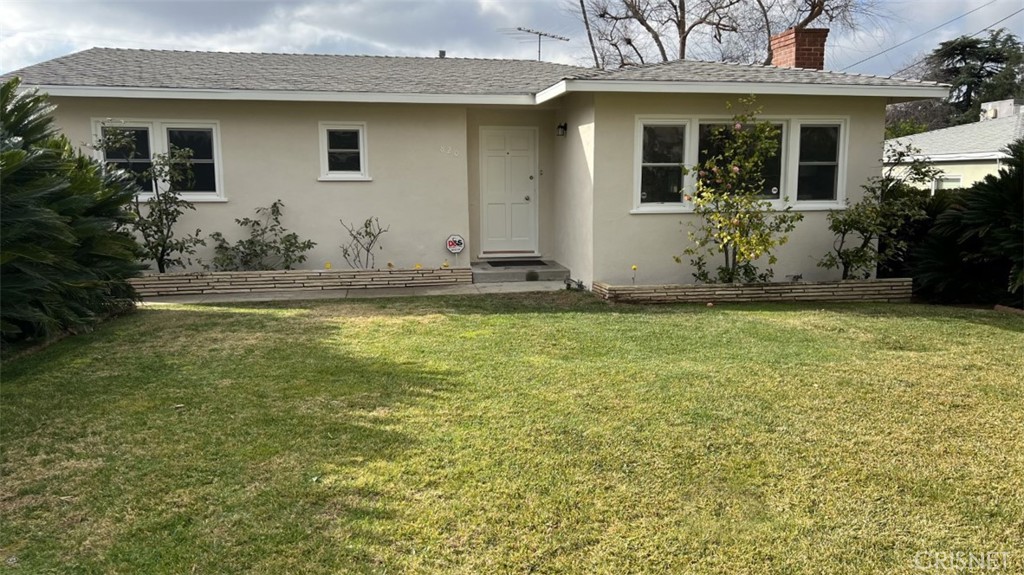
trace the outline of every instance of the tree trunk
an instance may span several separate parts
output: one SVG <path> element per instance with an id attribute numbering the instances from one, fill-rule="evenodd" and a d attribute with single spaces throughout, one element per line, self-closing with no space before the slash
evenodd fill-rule
<path id="1" fill-rule="evenodd" d="M 603 68 L 599 59 L 590 24 L 588 13 L 585 6 L 584 0 L 579 0 L 579 2 L 581 13 L 585 27 L 589 44 L 594 60 L 595 68 L 599 69 Z"/>

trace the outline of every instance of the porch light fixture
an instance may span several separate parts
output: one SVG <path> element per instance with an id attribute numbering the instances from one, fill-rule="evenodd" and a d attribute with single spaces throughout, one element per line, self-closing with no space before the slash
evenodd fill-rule
<path id="1" fill-rule="evenodd" d="M 557 126 L 556 132 L 556 136 L 561 137 L 565 137 L 567 134 L 567 127 L 568 129 L 567 123 L 562 123 Z"/>

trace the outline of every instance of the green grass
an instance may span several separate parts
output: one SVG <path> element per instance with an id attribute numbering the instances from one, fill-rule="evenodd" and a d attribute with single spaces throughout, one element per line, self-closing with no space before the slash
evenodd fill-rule
<path id="1" fill-rule="evenodd" d="M 1024 320 L 990 311 L 907 305 L 624 306 L 566 292 L 507 296 L 149 308 L 4 364 L 1 391 L 0 571 L 38 573 L 913 573 L 918 553 L 1007 553 L 1004 574 L 1024 571 Z"/>

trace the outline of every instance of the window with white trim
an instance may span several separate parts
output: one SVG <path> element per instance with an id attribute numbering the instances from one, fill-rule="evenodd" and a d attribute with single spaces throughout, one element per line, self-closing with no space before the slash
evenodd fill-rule
<path id="1" fill-rule="evenodd" d="M 775 156 L 767 158 L 761 173 L 754 176 L 763 181 L 764 191 L 762 197 L 780 208 L 787 206 L 809 210 L 842 208 L 845 200 L 846 119 L 832 117 L 783 119 L 763 117 L 759 120 L 770 122 L 777 128 Z M 634 213 L 692 212 L 692 204 L 685 201 L 686 193 L 692 193 L 698 177 L 698 170 L 685 171 L 700 165 L 709 158 L 721 153 L 721 145 L 716 144 L 714 134 L 718 132 L 726 136 L 734 128 L 729 118 L 705 118 L 681 115 L 677 116 L 636 116 L 636 131 Z"/>
<path id="2" fill-rule="evenodd" d="M 683 166 L 685 162 L 686 138 L 687 123 L 669 122 L 649 122 L 641 125 L 642 139 L 640 188 L 640 203 L 681 203 L 684 180 Z"/>
<path id="3" fill-rule="evenodd" d="M 838 197 L 840 140 L 840 126 L 836 124 L 801 124 L 799 131 L 799 154 L 796 198 L 798 202 L 805 201 L 836 201 Z"/>
<path id="4" fill-rule="evenodd" d="M 777 131 L 774 137 L 776 143 L 774 156 L 764 158 L 764 163 L 760 174 L 752 175 L 752 178 L 760 179 L 763 190 L 761 197 L 765 199 L 780 199 L 780 190 L 782 190 L 782 172 L 784 151 L 783 144 L 783 136 L 785 129 L 784 124 L 772 122 Z M 729 138 L 731 132 L 734 128 L 731 123 L 721 122 L 701 122 L 700 127 L 698 149 L 698 164 L 703 165 L 709 158 L 723 154 L 722 138 Z M 746 184 L 752 187 L 756 185 L 756 181 L 745 180 Z M 751 128 L 747 126 L 741 129 Z"/>
<path id="5" fill-rule="evenodd" d="M 103 154 L 104 161 L 121 169 L 134 173 L 139 186 L 143 191 L 153 193 L 153 180 L 145 175 L 152 165 L 152 155 L 151 134 L 149 126 L 102 126 L 100 134 L 104 145 Z"/>
<path id="6" fill-rule="evenodd" d="M 364 123 L 319 122 L 321 173 L 319 179 L 329 181 L 370 181 L 367 164 L 366 149 L 366 129 Z"/>
<path id="7" fill-rule="evenodd" d="M 932 184 L 932 192 L 943 190 L 953 189 L 962 187 L 962 176 L 958 175 L 948 175 L 944 174 L 934 178 Z"/>
<path id="8" fill-rule="evenodd" d="M 171 189 L 180 193 L 184 199 L 195 202 L 224 200 L 219 145 L 218 123 L 214 122 L 195 122 L 144 120 L 105 120 L 96 122 L 98 134 L 106 144 L 101 154 L 104 161 L 137 174 L 143 192 L 139 198 L 144 199 L 153 192 L 153 181 L 142 175 L 152 167 L 153 158 L 159 155 L 165 155 L 176 149 L 187 149 L 191 151 L 189 177 L 176 181 L 158 183 L 162 189 Z"/>

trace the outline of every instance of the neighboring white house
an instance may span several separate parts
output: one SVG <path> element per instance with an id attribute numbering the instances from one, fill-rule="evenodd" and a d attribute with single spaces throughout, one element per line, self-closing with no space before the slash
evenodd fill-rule
<path id="1" fill-rule="evenodd" d="M 1012 142 L 1024 136 L 1024 116 L 1020 102 L 1012 99 L 982 104 L 981 119 L 977 122 L 886 140 L 887 148 L 905 149 L 909 145 L 914 151 L 913 158 L 923 159 L 943 172 L 929 184 L 917 185 L 922 188 L 929 187 L 933 191 L 953 188 L 968 187 L 990 174 L 997 174 L 1008 155 L 1004 150 Z"/>
<path id="2" fill-rule="evenodd" d="M 863 182 L 880 173 L 885 105 L 897 102 L 946 96 L 948 87 L 935 83 L 821 71 L 825 30 L 777 36 L 777 67 L 686 61 L 604 71 L 533 61 L 90 49 L 9 73 L 52 96 L 58 126 L 76 143 L 86 147 L 109 125 L 133 130 L 141 151 L 152 154 L 177 144 L 195 149 L 196 190 L 183 194 L 197 205 L 181 225 L 238 237 L 235 220 L 279 198 L 285 202 L 285 226 L 318 243 L 306 264 L 310 269 L 341 261 L 339 245 L 346 235 L 337 221 L 360 222 L 373 215 L 390 228 L 376 261 L 430 267 L 501 258 L 541 257 L 561 263 L 583 282 L 629 283 L 636 264 L 638 283 L 692 283 L 692 268 L 672 261 L 686 247 L 686 229 L 697 221 L 682 193 L 695 183 L 679 166 L 696 163 L 710 125 L 727 122 L 733 112 L 726 104 L 755 93 L 764 118 L 778 124 L 783 135 L 769 186 L 778 190 L 776 206 L 789 206 L 807 215 L 778 253 L 777 278 L 799 273 L 807 280 L 836 278 L 815 264 L 832 244 L 825 213 L 860 197 Z M 468 242 L 457 263 L 443 246 L 450 234 L 462 234 Z"/>

